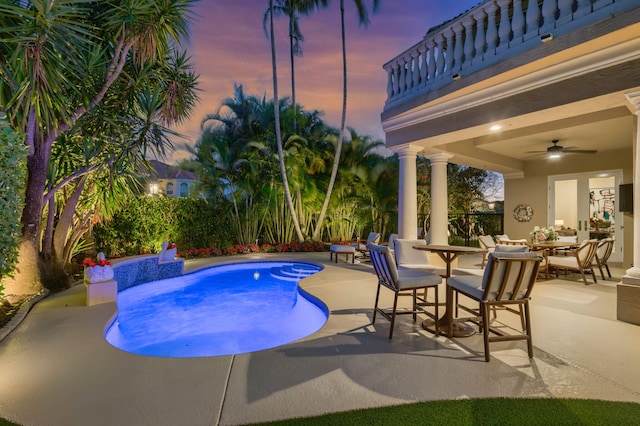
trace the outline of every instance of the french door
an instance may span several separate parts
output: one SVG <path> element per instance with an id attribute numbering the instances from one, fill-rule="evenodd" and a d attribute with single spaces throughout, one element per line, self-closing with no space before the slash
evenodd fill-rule
<path id="1" fill-rule="evenodd" d="M 548 223 L 570 235 L 575 229 L 579 241 L 586 239 L 602 239 L 610 236 L 616 240 L 610 259 L 611 262 L 622 262 L 623 233 L 621 232 L 623 223 L 622 215 L 618 210 L 618 198 L 617 189 L 622 181 L 622 170 L 582 174 L 549 176 L 549 214 Z"/>

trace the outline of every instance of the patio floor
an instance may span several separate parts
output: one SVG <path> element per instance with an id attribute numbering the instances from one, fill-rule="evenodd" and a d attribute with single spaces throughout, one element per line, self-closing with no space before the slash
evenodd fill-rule
<path id="1" fill-rule="evenodd" d="M 89 307 L 84 305 L 84 286 L 77 286 L 39 302 L 16 329 L 0 345 L 0 416 L 27 425 L 119 425 L 231 425 L 306 416 L 354 409 L 429 400 L 490 397 L 590 398 L 640 402 L 640 327 L 616 320 L 616 285 L 625 270 L 611 268 L 615 278 L 585 287 L 576 273 L 563 280 L 544 280 L 536 285 L 531 303 L 535 359 L 527 358 L 525 342 L 493 343 L 491 363 L 484 363 L 481 335 L 450 340 L 425 331 L 408 316 L 399 317 L 392 342 L 387 339 L 389 322 L 380 317 L 374 326 L 370 323 L 377 281 L 370 264 L 330 263 L 328 253 L 261 255 L 265 258 L 305 260 L 324 265 L 325 270 L 302 281 L 301 286 L 324 301 L 330 309 L 329 321 L 319 332 L 291 344 L 264 351 L 233 356 L 179 359 L 136 356 L 111 347 L 101 336 L 116 307 L 113 302 Z M 218 258 L 186 262 L 188 271 L 211 264 L 239 260 L 235 258 Z M 479 257 L 467 256 L 460 261 L 479 265 Z M 502 312 L 498 317 L 509 325 L 513 316 Z"/>

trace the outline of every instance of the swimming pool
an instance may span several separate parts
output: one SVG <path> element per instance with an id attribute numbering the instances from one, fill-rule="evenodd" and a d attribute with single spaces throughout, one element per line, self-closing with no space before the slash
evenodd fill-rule
<path id="1" fill-rule="evenodd" d="M 118 312 L 105 333 L 105 338 L 111 345 L 128 352 L 140 355 L 184 358 L 238 354 L 262 350 L 282 345 L 313 334 L 327 322 L 328 310 L 324 303 L 300 289 L 298 285 L 298 280 L 321 270 L 320 266 L 296 262 L 247 262 L 214 267 L 178 277 L 143 284 L 119 292 L 117 298 Z"/>

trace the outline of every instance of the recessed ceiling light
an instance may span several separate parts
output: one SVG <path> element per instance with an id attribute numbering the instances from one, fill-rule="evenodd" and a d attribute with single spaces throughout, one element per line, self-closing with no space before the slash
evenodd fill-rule
<path id="1" fill-rule="evenodd" d="M 499 131 L 501 128 L 501 126 L 496 124 L 497 125 L 492 125 L 490 128 L 491 131 Z"/>

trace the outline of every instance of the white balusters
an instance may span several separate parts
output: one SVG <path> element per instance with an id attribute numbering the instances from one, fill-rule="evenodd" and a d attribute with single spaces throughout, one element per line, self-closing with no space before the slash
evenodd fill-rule
<path id="1" fill-rule="evenodd" d="M 455 35 L 455 46 L 453 51 L 454 61 L 454 65 L 452 70 L 457 71 L 461 68 L 464 51 L 463 50 L 463 38 L 462 34 L 464 29 L 462 23 L 458 22 L 453 28 Z"/>
<path id="2" fill-rule="evenodd" d="M 480 8 L 474 12 L 474 18 L 476 21 L 476 28 L 475 51 L 475 59 L 482 60 L 486 47 L 485 24 L 485 20 L 487 15 L 484 9 Z"/>
<path id="3" fill-rule="evenodd" d="M 436 41 L 438 51 L 436 58 L 436 72 L 438 76 L 442 76 L 446 65 L 446 61 L 444 53 L 445 47 L 445 43 L 446 43 L 444 34 L 441 33 L 437 36 Z"/>
<path id="4" fill-rule="evenodd" d="M 412 58 L 411 62 L 413 66 L 412 73 L 412 81 L 411 85 L 413 89 L 415 89 L 419 86 L 420 80 L 420 75 L 419 62 L 420 54 L 418 50 L 412 52 Z"/>
<path id="5" fill-rule="evenodd" d="M 436 61 L 435 52 L 436 44 L 435 40 L 432 38 L 427 41 L 428 56 L 427 75 L 427 80 L 431 80 L 435 77 L 436 71 Z"/>
<path id="6" fill-rule="evenodd" d="M 572 8 L 575 0 L 558 0 L 558 10 L 559 8 L 558 24 L 566 23 L 573 19 L 573 12 Z"/>
<path id="7" fill-rule="evenodd" d="M 524 49 L 534 48 L 542 41 L 540 36 L 547 35 L 557 36 L 560 32 L 554 34 L 555 30 L 570 22 L 573 27 L 578 20 L 588 26 L 592 18 L 588 16 L 597 10 L 619 5 L 615 0 L 529 0 L 525 11 L 523 7 L 523 0 L 485 0 L 466 13 L 458 17 L 439 29 L 428 34 L 422 41 L 383 66 L 388 75 L 387 82 L 387 94 L 390 100 L 398 99 L 451 82 L 454 74 L 460 73 L 463 79 L 467 76 L 464 71 L 469 69 L 471 73 L 486 65 L 489 66 L 510 55 L 511 47 L 520 46 L 512 52 L 520 52 Z"/>
<path id="8" fill-rule="evenodd" d="M 428 76 L 428 70 L 427 55 L 429 48 L 427 44 L 423 46 L 419 47 L 419 51 L 421 59 L 420 74 L 420 84 L 423 85 L 426 83 Z"/>
<path id="9" fill-rule="evenodd" d="M 514 0 L 513 3 L 512 29 L 513 35 L 512 42 L 517 43 L 521 42 L 524 34 L 525 28 L 525 19 L 522 7 L 522 0 Z"/>
<path id="10" fill-rule="evenodd" d="M 541 28 L 541 33 L 548 33 L 552 31 L 555 26 L 556 14 L 558 9 L 557 6 L 557 0 L 544 0 L 542 6 L 542 12 L 543 24 Z"/>
<path id="11" fill-rule="evenodd" d="M 454 57 L 454 32 L 452 28 L 445 31 L 446 43 L 446 47 L 445 64 L 445 68 L 447 72 L 451 72 L 453 67 Z"/>
<path id="12" fill-rule="evenodd" d="M 464 32 L 464 61 L 462 65 L 470 65 L 472 59 L 474 54 L 473 28 L 475 21 L 472 16 L 473 15 L 469 15 L 463 20 Z"/>
<path id="13" fill-rule="evenodd" d="M 495 50 L 498 44 L 498 33 L 497 29 L 496 18 L 497 7 L 494 3 L 490 3 L 486 9 L 487 15 L 487 29 L 486 36 L 487 44 L 486 53 L 495 53 Z"/>
<path id="14" fill-rule="evenodd" d="M 591 4 L 591 0 L 577 0 L 577 8 L 575 12 L 574 13 L 574 17 L 578 18 L 579 17 L 584 16 L 590 13 L 591 13 L 592 9 Z"/>
<path id="15" fill-rule="evenodd" d="M 504 50 L 507 49 L 511 38 L 511 27 L 509 13 L 509 5 L 511 2 L 511 0 L 498 0 L 498 5 L 500 8 L 500 22 L 498 30 L 498 34 L 500 42 L 499 47 L 500 50 Z"/>
<path id="16" fill-rule="evenodd" d="M 395 93 L 394 94 L 393 83 L 393 66 L 385 66 L 385 68 L 384 68 L 387 73 L 387 97 L 390 99 L 394 97 Z"/>
<path id="17" fill-rule="evenodd" d="M 539 33 L 539 29 L 541 17 L 540 9 L 537 1 L 529 1 L 527 9 L 526 18 L 526 25 L 525 38 L 529 38 L 534 35 L 537 36 Z"/>

